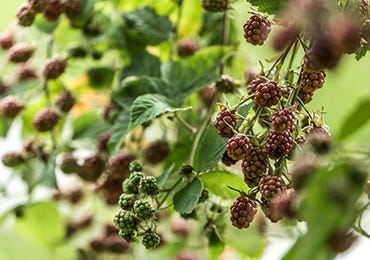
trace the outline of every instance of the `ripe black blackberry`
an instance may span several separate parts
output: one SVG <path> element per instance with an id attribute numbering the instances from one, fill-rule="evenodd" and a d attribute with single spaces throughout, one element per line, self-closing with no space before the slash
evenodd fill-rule
<path id="1" fill-rule="evenodd" d="M 294 141 L 291 132 L 287 131 L 283 131 L 282 133 L 278 133 L 274 130 L 272 129 L 269 133 L 267 138 L 266 151 L 266 152 L 271 159 L 277 159 L 282 158 L 286 156 L 293 150 L 294 146 Z"/>
<path id="2" fill-rule="evenodd" d="M 61 1 L 59 0 L 48 0 L 47 6 L 46 7 L 43 12 L 43 15 L 47 21 L 52 22 L 54 22 L 58 20 L 60 16 L 63 12 L 64 11 L 64 7 Z"/>
<path id="3" fill-rule="evenodd" d="M 153 215 L 153 211 L 151 206 L 149 202 L 145 200 L 139 199 L 141 200 L 136 200 L 134 203 L 133 210 L 137 217 L 140 219 L 146 220 L 152 217 Z"/>
<path id="4" fill-rule="evenodd" d="M 29 65 L 24 64 L 24 65 L 19 68 L 17 79 L 19 81 L 37 80 L 38 79 L 38 75 L 36 70 L 32 67 Z"/>
<path id="5" fill-rule="evenodd" d="M 141 179 L 145 176 L 140 172 L 133 172 L 128 179 L 125 180 L 122 185 L 123 186 L 123 190 L 125 193 L 132 194 L 137 194 L 139 190 L 139 186 Z"/>
<path id="6" fill-rule="evenodd" d="M 285 131 L 293 132 L 296 128 L 296 117 L 294 111 L 284 108 L 286 109 L 278 110 L 272 114 L 271 119 L 272 123 L 271 125 L 274 130 L 278 133 Z"/>
<path id="7" fill-rule="evenodd" d="M 70 153 L 66 153 L 65 155 L 64 153 L 62 160 L 60 164 L 60 168 L 64 173 L 68 174 L 73 173 L 77 171 L 79 166 L 75 157 Z"/>
<path id="8" fill-rule="evenodd" d="M 271 201 L 273 198 L 282 193 L 286 191 L 286 186 L 283 180 L 280 176 L 274 175 L 265 175 L 261 177 L 259 184 L 259 189 L 262 197 L 266 200 Z"/>
<path id="9" fill-rule="evenodd" d="M 151 196 L 155 196 L 158 195 L 159 191 L 159 187 L 158 187 L 156 178 L 152 176 L 145 176 L 140 179 L 139 187 L 139 191 L 144 194 Z"/>
<path id="10" fill-rule="evenodd" d="M 86 159 L 85 160 L 82 166 L 79 167 L 77 171 L 77 175 L 84 180 L 91 182 L 94 182 L 100 177 L 104 170 L 105 166 L 105 164 L 103 160 L 100 156 L 96 154 Z"/>
<path id="11" fill-rule="evenodd" d="M 152 231 L 147 231 L 143 236 L 142 240 L 142 244 L 144 245 L 146 249 L 149 249 L 157 247 L 160 243 L 160 238 L 158 234 Z"/>
<path id="12" fill-rule="evenodd" d="M 41 132 L 49 131 L 53 129 L 56 125 L 58 122 L 60 118 L 59 114 L 53 109 L 51 108 L 46 108 L 41 111 L 37 113 L 33 119 L 32 123 L 34 128 L 38 131 Z"/>
<path id="13" fill-rule="evenodd" d="M 54 103 L 55 106 L 61 110 L 61 111 L 66 113 L 70 111 L 74 105 L 76 101 L 76 99 L 75 99 L 70 91 L 65 91 L 56 97 L 56 99 Z"/>
<path id="14" fill-rule="evenodd" d="M 221 111 L 217 114 L 215 123 L 214 123 L 219 135 L 222 137 L 232 137 L 234 133 L 232 128 L 236 127 L 236 114 L 230 110 L 228 109 L 221 109 Z"/>
<path id="15" fill-rule="evenodd" d="M 249 19 L 244 25 L 243 27 L 244 31 L 244 37 L 247 42 L 252 44 L 253 45 L 263 45 L 263 44 L 267 38 L 271 30 L 271 22 L 266 18 L 261 17 L 263 16 L 258 15 L 254 15 L 249 18 Z"/>
<path id="16" fill-rule="evenodd" d="M 252 145 L 250 140 L 247 135 L 241 134 L 239 134 L 235 136 L 230 138 L 227 143 L 226 148 L 228 154 L 231 159 L 235 160 L 240 160 L 248 154 L 251 150 L 252 149 Z"/>
<path id="17" fill-rule="evenodd" d="M 258 77 L 257 77 L 254 79 L 248 84 L 247 89 L 248 95 L 256 94 L 255 93 L 257 87 L 260 83 L 264 83 L 266 81 Z"/>
<path id="18" fill-rule="evenodd" d="M 25 162 L 25 158 L 23 157 L 22 153 L 18 152 L 8 152 L 4 154 L 3 154 L 2 158 L 2 162 L 5 166 L 10 167 L 15 167 L 20 165 Z"/>
<path id="19" fill-rule="evenodd" d="M 255 103 L 262 107 L 270 107 L 277 104 L 279 101 L 282 95 L 282 93 L 281 89 L 273 80 L 269 82 L 257 84 L 259 85 L 256 88 L 254 100 Z"/>
<path id="20" fill-rule="evenodd" d="M 125 232 L 131 231 L 135 230 L 137 223 L 138 225 L 138 220 L 133 213 L 132 213 L 128 211 L 120 210 L 115 216 L 113 220 L 114 223 L 119 230 Z"/>
<path id="21" fill-rule="evenodd" d="M 232 225 L 239 229 L 246 228 L 248 228 L 250 224 L 253 220 L 257 212 L 257 205 L 255 201 L 247 197 L 242 195 L 235 200 L 233 204 L 230 208 L 231 215 L 230 219 L 232 223 Z"/>
<path id="22" fill-rule="evenodd" d="M 245 178 L 253 182 L 253 180 L 257 179 L 265 173 L 267 169 L 268 163 L 268 158 L 266 152 L 262 149 L 254 149 L 250 152 L 243 158 L 241 167 Z"/>
<path id="23" fill-rule="evenodd" d="M 13 46 L 14 42 L 14 38 L 12 34 L 8 33 L 4 34 L 1 34 L 0 37 L 0 48 L 4 49 L 2 50 L 7 50 L 11 48 Z"/>
<path id="24" fill-rule="evenodd" d="M 226 93 L 230 93 L 234 91 L 235 87 L 235 81 L 231 76 L 224 74 L 219 78 L 221 79 L 217 80 L 216 85 L 215 85 L 217 90 L 220 92 Z"/>
<path id="25" fill-rule="evenodd" d="M 45 66 L 43 70 L 43 75 L 47 80 L 54 79 L 58 78 L 61 74 L 63 74 L 66 68 L 67 64 L 67 63 L 66 59 L 58 58 L 52 58 L 47 60 Z"/>
<path id="26" fill-rule="evenodd" d="M 119 202 L 118 203 L 121 209 L 124 210 L 129 210 L 133 209 L 133 206 L 135 202 L 136 196 L 132 194 L 127 194 L 123 193 L 119 198 Z"/>
<path id="27" fill-rule="evenodd" d="M 83 10 L 83 6 L 81 2 L 81 0 L 67 0 L 63 3 L 64 9 L 64 11 L 67 17 L 71 20 L 75 20 L 81 16 Z"/>
<path id="28" fill-rule="evenodd" d="M 230 166 L 236 164 L 237 161 L 232 159 L 228 154 L 227 151 L 225 151 L 221 159 L 222 163 L 227 166 Z"/>
<path id="29" fill-rule="evenodd" d="M 13 119 L 24 109 L 24 103 L 16 96 L 10 95 L 12 96 L 8 96 L 0 100 L 0 116 L 4 118 Z"/>
<path id="30" fill-rule="evenodd" d="M 143 152 L 143 156 L 144 160 L 152 164 L 156 164 L 162 161 L 169 155 L 170 151 L 170 147 L 167 141 L 163 140 L 156 140 L 148 145 L 148 146 L 144 148 Z"/>
<path id="31" fill-rule="evenodd" d="M 325 81 L 326 73 L 323 71 L 317 71 L 317 72 L 306 70 L 304 69 L 301 75 L 301 91 L 307 93 L 312 92 L 320 88 L 322 88 Z"/>
<path id="32" fill-rule="evenodd" d="M 222 12 L 226 10 L 227 10 L 228 6 L 228 0 L 202 0 L 202 6 L 206 11 L 213 12 Z"/>
<path id="33" fill-rule="evenodd" d="M 46 7 L 48 3 L 48 0 L 28 0 L 29 5 L 31 10 L 36 13 L 40 13 L 43 12 Z"/>
<path id="34" fill-rule="evenodd" d="M 194 53 L 198 51 L 199 47 L 199 45 L 197 41 L 193 39 L 185 39 L 181 41 L 180 41 L 177 47 L 177 52 L 180 57 L 188 57 L 194 55 Z"/>
<path id="35" fill-rule="evenodd" d="M 314 93 L 313 91 L 307 92 L 303 92 L 305 91 L 300 90 L 298 94 L 298 96 L 304 104 L 306 104 L 312 101 Z"/>
<path id="36" fill-rule="evenodd" d="M 16 63 L 20 63 L 25 62 L 30 59 L 33 54 L 35 50 L 35 48 L 31 46 L 27 43 L 17 43 L 9 49 L 8 56 L 8 60 L 11 62 Z"/>
<path id="37" fill-rule="evenodd" d="M 16 15 L 18 19 L 18 24 L 21 26 L 27 27 L 32 25 L 34 21 L 35 17 L 35 13 L 31 8 L 30 4 L 29 3 L 25 3 L 21 5 L 17 11 Z"/>
<path id="38" fill-rule="evenodd" d="M 121 153 L 110 158 L 107 164 L 107 170 L 110 175 L 114 176 L 121 177 L 124 179 L 128 178 L 130 174 L 130 171 L 129 166 L 130 164 L 134 159 L 133 155 Z"/>

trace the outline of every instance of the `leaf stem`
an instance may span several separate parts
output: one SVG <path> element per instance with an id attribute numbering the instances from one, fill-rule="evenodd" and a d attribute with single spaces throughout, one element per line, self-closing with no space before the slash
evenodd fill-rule
<path id="1" fill-rule="evenodd" d="M 159 203 L 158 202 L 157 208 L 161 208 L 161 207 L 166 200 L 169 196 L 172 191 L 177 187 L 177 185 L 181 183 L 182 179 L 181 176 L 170 188 L 166 190 L 166 194 Z"/>
<path id="2" fill-rule="evenodd" d="M 196 128 L 191 125 L 177 113 L 175 113 L 175 116 L 176 118 L 179 122 L 180 123 L 193 134 L 195 134 L 197 130 L 196 129 Z"/>

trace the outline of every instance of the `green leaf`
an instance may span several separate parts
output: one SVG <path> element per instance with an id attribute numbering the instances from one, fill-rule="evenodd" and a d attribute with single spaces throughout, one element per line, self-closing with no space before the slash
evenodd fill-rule
<path id="1" fill-rule="evenodd" d="M 342 140 L 358 131 L 359 130 L 368 122 L 370 121 L 370 95 L 359 102 L 355 108 L 346 118 L 343 123 L 338 135 L 338 140 Z"/>
<path id="2" fill-rule="evenodd" d="M 163 187 L 165 184 L 167 180 L 169 175 L 173 170 L 175 166 L 174 162 L 173 164 L 172 162 L 171 166 L 166 169 L 161 175 L 157 177 L 157 184 L 160 188 L 164 188 Z"/>
<path id="3" fill-rule="evenodd" d="M 200 138 L 199 145 L 197 146 L 194 158 L 194 168 L 197 172 L 201 172 L 205 171 L 214 166 L 219 162 L 225 150 L 227 139 L 220 137 L 217 133 L 217 129 L 211 124 L 203 133 Z"/>
<path id="4" fill-rule="evenodd" d="M 11 125 L 11 121 L 9 120 L 3 119 L 3 117 L 0 121 L 0 137 L 4 137 L 7 135 L 9 128 L 10 130 Z"/>
<path id="5" fill-rule="evenodd" d="M 123 79 L 129 76 L 143 76 L 156 77 L 160 77 L 160 62 L 159 58 L 151 54 L 146 51 L 142 51 L 137 53 L 132 54 L 130 64 L 126 67 L 123 70 L 121 77 Z"/>
<path id="6" fill-rule="evenodd" d="M 115 71 L 112 68 L 108 67 L 103 67 L 102 66 L 98 67 L 90 68 L 87 72 L 87 74 L 89 78 L 89 83 L 91 87 L 100 88 L 106 87 L 109 88 L 111 87 L 114 76 Z"/>
<path id="7" fill-rule="evenodd" d="M 112 128 L 112 133 L 110 138 L 108 142 L 108 146 L 111 152 L 114 153 L 118 152 L 118 151 L 122 145 L 123 141 L 124 141 L 124 137 L 127 131 L 130 121 L 130 111 L 127 109 L 123 109 L 118 115 Z"/>
<path id="8" fill-rule="evenodd" d="M 45 19 L 43 15 L 37 15 L 35 19 L 34 24 L 38 30 L 39 30 L 45 33 L 50 34 L 56 29 L 58 25 L 60 20 L 58 18 L 58 20 L 54 22 L 50 22 Z"/>
<path id="9" fill-rule="evenodd" d="M 182 213 L 188 214 L 192 212 L 196 205 L 201 195 L 203 188 L 202 182 L 199 178 L 195 178 L 192 182 L 188 184 L 176 193 L 173 198 L 174 208 L 177 212 Z"/>
<path id="10" fill-rule="evenodd" d="M 281 10 L 288 1 L 289 0 L 275 0 L 271 1 L 261 0 L 246 0 L 254 6 L 257 7 L 260 12 L 265 12 L 271 14 L 275 14 Z"/>
<path id="11" fill-rule="evenodd" d="M 138 97 L 134 102 L 131 108 L 131 121 L 132 127 L 142 124 L 148 123 L 157 117 L 165 113 L 170 112 L 182 111 L 190 109 L 190 107 L 182 108 L 176 108 L 170 100 L 164 96 L 157 94 L 147 94 Z"/>
<path id="12" fill-rule="evenodd" d="M 152 7 L 146 6 L 145 7 L 137 9 L 129 13 L 124 14 L 124 29 L 128 36 L 133 39 L 138 43 L 145 45 L 156 45 L 169 39 L 172 33 L 173 26 L 170 20 L 165 16 L 161 16 L 157 14 L 155 10 Z"/>
<path id="13" fill-rule="evenodd" d="M 367 53 L 370 49 L 370 43 L 367 43 L 361 46 L 361 47 L 357 49 L 356 54 L 356 59 L 357 61 L 361 59 L 366 56 Z"/>
<path id="14" fill-rule="evenodd" d="M 86 113 L 78 117 L 73 119 L 73 138 L 74 140 L 82 138 L 96 138 L 102 133 L 108 129 L 108 125 L 102 120 L 100 116 L 98 116 L 96 112 L 89 112 L 91 113 Z"/>
<path id="15" fill-rule="evenodd" d="M 54 202 L 48 201 L 50 202 L 41 202 L 33 204 L 29 206 L 24 209 L 24 216 L 16 219 L 16 227 L 19 232 L 23 234 L 27 237 L 44 245 L 51 248 L 55 247 L 58 243 L 62 241 L 65 232 L 64 225 L 62 217 L 59 212 L 57 206 Z"/>
<path id="16" fill-rule="evenodd" d="M 229 188 L 229 186 L 238 190 L 247 192 L 249 188 L 246 185 L 241 177 L 233 173 L 225 171 L 211 171 L 205 173 L 200 176 L 200 178 L 203 182 L 205 188 L 215 195 L 220 197 L 224 199 L 232 199 L 236 198 L 239 194 L 235 191 Z"/>

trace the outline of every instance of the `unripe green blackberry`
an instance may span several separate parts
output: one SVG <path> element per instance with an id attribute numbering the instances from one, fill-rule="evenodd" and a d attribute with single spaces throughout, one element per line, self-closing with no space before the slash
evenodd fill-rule
<path id="1" fill-rule="evenodd" d="M 8 60 L 11 62 L 16 63 L 20 63 L 25 62 L 30 59 L 33 54 L 35 50 L 35 48 L 31 46 L 27 43 L 17 43 L 9 49 L 8 56 Z"/>
<path id="2" fill-rule="evenodd" d="M 132 231 L 124 231 L 120 230 L 119 232 L 119 236 L 124 239 L 128 242 L 132 242 L 136 240 L 135 237 L 136 239 L 136 232 Z"/>
<path id="3" fill-rule="evenodd" d="M 258 77 L 257 77 L 254 79 L 248 84 L 247 89 L 248 95 L 256 94 L 255 93 L 257 87 L 260 83 L 264 83 L 266 81 Z"/>
<path id="4" fill-rule="evenodd" d="M 282 95 L 282 93 L 281 88 L 273 81 L 269 81 L 271 82 L 262 83 L 258 84 L 256 88 L 254 99 L 253 99 L 255 103 L 262 107 L 270 107 L 277 104 L 279 101 Z"/>
<path id="5" fill-rule="evenodd" d="M 259 184 L 259 188 L 261 195 L 264 199 L 269 201 L 271 200 L 279 194 L 285 192 L 286 188 L 286 186 L 282 178 L 276 175 L 265 175 L 261 177 Z"/>
<path id="6" fill-rule="evenodd" d="M 252 148 L 252 144 L 250 140 L 247 135 L 241 134 L 239 134 L 235 136 L 230 138 L 227 143 L 226 148 L 228 154 L 231 159 L 235 160 L 240 160 L 244 157 L 250 152 Z"/>
<path id="7" fill-rule="evenodd" d="M 185 163 L 181 166 L 179 174 L 183 177 L 189 180 L 193 178 L 194 176 L 194 168 L 189 164 Z"/>
<path id="8" fill-rule="evenodd" d="M 53 22 L 57 21 L 62 13 L 63 13 L 64 9 L 63 5 L 60 0 L 48 0 L 48 2 L 46 7 L 44 10 L 43 15 L 47 21 L 52 22 Z"/>
<path id="9" fill-rule="evenodd" d="M 2 158 L 2 162 L 5 166 L 10 167 L 15 167 L 20 165 L 25 162 L 25 160 L 23 156 L 20 152 L 8 152 L 4 154 L 3 154 Z"/>
<path id="10" fill-rule="evenodd" d="M 227 10 L 228 6 L 228 0 L 202 0 L 202 6 L 206 11 L 213 12 L 222 12 L 226 10 Z"/>
<path id="11" fill-rule="evenodd" d="M 220 92 L 226 93 L 230 93 L 234 91 L 235 87 L 235 81 L 231 76 L 224 74 L 223 73 L 220 77 L 220 79 L 216 81 L 216 89 Z"/>
<path id="12" fill-rule="evenodd" d="M 203 189 L 200 197 L 199 198 L 197 203 L 202 203 L 206 201 L 209 197 L 209 193 L 208 190 L 204 189 Z"/>
<path id="13" fill-rule="evenodd" d="M 230 208 L 231 215 L 230 219 L 232 223 L 232 225 L 239 229 L 246 228 L 248 228 L 250 224 L 253 220 L 257 212 L 257 205 L 255 201 L 245 196 L 240 196 L 235 200 L 233 204 Z"/>
<path id="14" fill-rule="evenodd" d="M 64 154 L 60 165 L 60 169 L 65 173 L 68 174 L 76 172 L 78 170 L 79 166 L 75 157 L 71 153 L 67 153 L 65 154 Z"/>
<path id="15" fill-rule="evenodd" d="M 158 187 L 156 178 L 152 176 L 143 176 L 145 177 L 141 178 L 139 185 L 139 191 L 144 194 L 152 196 L 154 196 L 158 195 L 159 191 L 159 187 Z"/>
<path id="16" fill-rule="evenodd" d="M 14 42 L 14 38 L 12 34 L 8 33 L 4 34 L 1 34 L 0 37 L 0 48 L 4 49 L 2 50 L 7 50 L 11 48 L 13 46 Z"/>
<path id="17" fill-rule="evenodd" d="M 128 179 L 126 179 L 122 185 L 123 186 L 123 190 L 125 193 L 132 194 L 137 194 L 139 190 L 139 186 L 140 180 L 145 176 L 140 172 L 133 172 Z"/>
<path id="18" fill-rule="evenodd" d="M 33 24 L 35 17 L 35 13 L 31 8 L 30 4 L 29 3 L 25 3 L 21 5 L 16 14 L 18 19 L 18 24 L 25 27 L 31 26 Z"/>
<path id="19" fill-rule="evenodd" d="M 13 96 L 8 96 L 0 100 L 0 116 L 4 118 L 13 119 L 24 109 L 24 103 L 16 96 L 15 96 L 11 95 Z"/>
<path id="20" fill-rule="evenodd" d="M 107 170 L 110 175 L 122 177 L 124 179 L 128 178 L 130 175 L 129 165 L 134 159 L 133 155 L 127 154 L 118 154 L 118 155 L 111 157 L 108 162 L 107 166 Z"/>
<path id="21" fill-rule="evenodd" d="M 143 235 L 142 244 L 146 247 L 144 248 L 149 249 L 157 247 L 160 243 L 160 238 L 158 234 L 152 231 L 148 231 Z"/>
<path id="22" fill-rule="evenodd" d="M 135 160 L 131 162 L 129 166 L 130 173 L 131 172 L 141 172 L 143 169 L 141 162 L 139 160 Z"/>
<path id="23" fill-rule="evenodd" d="M 38 75 L 36 70 L 30 66 L 23 64 L 19 69 L 17 78 L 19 82 L 20 81 L 36 80 L 38 79 Z"/>
<path id="24" fill-rule="evenodd" d="M 194 55 L 194 53 L 198 51 L 199 47 L 199 45 L 197 41 L 193 39 L 185 39 L 181 41 L 180 41 L 177 47 L 177 50 L 178 56 L 183 57 L 188 57 Z"/>
<path id="25" fill-rule="evenodd" d="M 53 129 L 56 125 L 58 122 L 60 118 L 59 114 L 53 109 L 51 108 L 46 108 L 41 111 L 37 113 L 33 119 L 32 123 L 34 128 L 38 131 L 41 132 L 49 131 Z"/>
<path id="26" fill-rule="evenodd" d="M 66 15 L 70 20 L 74 20 L 78 18 L 79 18 L 82 13 L 83 9 L 83 4 L 82 6 L 81 0 L 67 0 L 63 3 L 64 9 L 64 11 Z"/>
<path id="27" fill-rule="evenodd" d="M 216 120 L 214 124 L 217 130 L 219 135 L 222 137 L 231 137 L 234 135 L 233 128 L 236 127 L 236 114 L 230 110 L 228 109 L 223 109 L 216 115 Z"/>
<path id="28" fill-rule="evenodd" d="M 323 71 L 318 71 L 316 72 L 304 70 L 303 71 L 301 75 L 301 91 L 306 92 L 304 93 L 312 92 L 320 88 L 322 88 L 325 81 L 326 73 Z"/>
<path id="29" fill-rule="evenodd" d="M 76 100 L 69 91 L 65 91 L 57 96 L 55 101 L 54 104 L 55 106 L 61 110 L 61 111 L 66 113 L 70 111 L 76 102 Z"/>
<path id="30" fill-rule="evenodd" d="M 56 58 L 52 58 L 47 60 L 45 66 L 43 70 L 43 75 L 47 80 L 54 79 L 58 78 L 60 75 L 64 73 L 65 69 L 66 69 L 67 63 L 66 59 L 63 59 L 58 57 Z"/>
<path id="31" fill-rule="evenodd" d="M 296 128 L 296 117 L 294 111 L 284 108 L 286 109 L 278 110 L 272 114 L 271 119 L 272 123 L 271 125 L 274 130 L 278 133 L 282 133 L 284 131 L 294 132 Z"/>
<path id="32" fill-rule="evenodd" d="M 142 200 L 136 200 L 134 203 L 133 210 L 137 217 L 140 219 L 146 220 L 152 217 L 153 215 L 153 211 L 151 206 L 149 202 L 141 199 Z"/>
<path id="33" fill-rule="evenodd" d="M 162 161 L 168 156 L 170 152 L 170 148 L 168 142 L 164 140 L 156 140 L 143 149 L 143 156 L 144 160 L 152 164 L 156 164 Z"/>
<path id="34" fill-rule="evenodd" d="M 266 18 L 261 17 L 263 16 L 258 15 L 254 15 L 249 18 L 249 19 L 244 25 L 243 27 L 244 31 L 244 37 L 247 42 L 252 44 L 253 45 L 263 45 L 263 44 L 267 38 L 271 30 L 271 22 Z"/>
<path id="35" fill-rule="evenodd" d="M 48 0 L 28 0 L 29 5 L 31 10 L 35 13 L 39 13 L 43 12 L 46 7 L 48 3 Z"/>
<path id="36" fill-rule="evenodd" d="M 268 158 L 266 152 L 262 149 L 253 149 L 243 158 L 241 167 L 244 175 L 247 180 L 252 180 L 257 179 L 265 173 L 267 169 L 268 163 Z"/>
<path id="37" fill-rule="evenodd" d="M 128 211 L 120 210 L 115 216 L 113 220 L 114 223 L 119 230 L 125 232 L 131 231 L 135 230 L 138 223 L 138 219 L 136 218 L 134 214 Z"/>
<path id="38" fill-rule="evenodd" d="M 77 171 L 77 175 L 84 180 L 91 182 L 95 182 L 100 177 L 104 170 L 105 166 L 105 164 L 102 158 L 98 155 L 94 155 L 90 157 L 89 157 L 84 161 L 83 165 L 79 167 Z"/>
<path id="39" fill-rule="evenodd" d="M 228 154 L 227 151 L 225 151 L 221 159 L 222 163 L 226 166 L 230 166 L 236 164 L 237 160 L 233 160 Z"/>
<path id="40" fill-rule="evenodd" d="M 132 194 L 127 194 L 123 193 L 120 197 L 118 203 L 121 209 L 124 210 L 129 210 L 133 209 L 133 206 L 135 202 L 136 196 Z"/>
<path id="41" fill-rule="evenodd" d="M 266 149 L 265 147 L 266 152 L 271 159 L 277 159 L 282 158 L 286 156 L 293 150 L 294 146 L 294 141 L 292 137 L 292 134 L 288 131 L 283 131 L 282 133 L 278 133 L 274 130 L 271 130 L 268 135 L 267 140 Z"/>

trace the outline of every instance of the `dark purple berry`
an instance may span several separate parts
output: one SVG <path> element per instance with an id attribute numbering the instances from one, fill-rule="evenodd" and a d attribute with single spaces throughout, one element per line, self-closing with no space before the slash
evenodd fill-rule
<path id="1" fill-rule="evenodd" d="M 254 15 L 250 17 L 250 18 L 244 25 L 243 27 L 244 31 L 244 37 L 247 42 L 252 44 L 253 45 L 263 45 L 263 44 L 267 38 L 271 30 L 271 24 L 269 20 L 259 15 Z"/>
<path id="2" fill-rule="evenodd" d="M 259 189 L 262 197 L 266 200 L 270 201 L 275 197 L 280 194 L 286 191 L 286 186 L 282 178 L 276 175 L 265 175 L 261 177 L 259 184 Z"/>
<path id="3" fill-rule="evenodd" d="M 164 160 L 170 153 L 170 148 L 168 142 L 164 140 L 156 140 L 148 145 L 148 146 L 144 148 L 143 152 L 143 156 L 144 160 L 152 164 L 156 164 Z"/>
<path id="4" fill-rule="evenodd" d="M 206 11 L 213 12 L 222 12 L 226 10 L 227 10 L 228 6 L 228 0 L 202 0 L 202 6 Z"/>
<path id="5" fill-rule="evenodd" d="M 296 117 L 294 111 L 284 108 L 286 109 L 278 110 L 272 114 L 271 119 L 272 124 L 271 125 L 274 130 L 278 133 L 280 133 L 284 131 L 288 131 L 293 132 L 296 128 Z"/>
<path id="6" fill-rule="evenodd" d="M 252 145 L 250 140 L 246 135 L 242 134 L 239 134 L 235 136 L 230 138 L 227 143 L 226 148 L 228 155 L 234 160 L 240 160 L 248 154 L 251 150 L 252 149 Z"/>
<path id="7" fill-rule="evenodd" d="M 271 130 L 269 133 L 267 138 L 266 151 L 270 159 L 277 159 L 282 158 L 286 156 L 293 150 L 294 146 L 294 141 L 292 135 L 290 131 L 284 131 L 281 133 L 276 132 L 275 130 Z"/>
<path id="8" fill-rule="evenodd" d="M 12 119 L 16 117 L 24 108 L 24 103 L 16 96 L 10 95 L 12 96 L 8 96 L 0 100 L 0 116 L 4 118 Z"/>
<path id="9" fill-rule="evenodd" d="M 37 113 L 33 119 L 32 123 L 35 129 L 40 132 L 43 132 L 52 130 L 58 122 L 60 118 L 59 114 L 53 109 L 51 108 L 47 108 Z"/>
<path id="10" fill-rule="evenodd" d="M 259 85 L 256 88 L 254 100 L 255 103 L 262 107 L 270 107 L 277 104 L 279 101 L 282 95 L 282 93 L 281 89 L 273 80 L 269 82 L 257 84 Z"/>
<path id="11" fill-rule="evenodd" d="M 242 196 L 238 197 L 230 208 L 231 215 L 230 219 L 232 223 L 232 225 L 239 229 L 246 228 L 248 228 L 250 224 L 253 220 L 257 212 L 257 205 L 255 201 L 245 196 Z"/>
<path id="12" fill-rule="evenodd" d="M 236 126 L 236 114 L 230 110 L 228 109 L 222 109 L 217 115 L 216 117 L 215 126 L 217 130 L 219 135 L 222 137 L 230 137 L 234 135 L 233 128 L 237 127 Z"/>
<path id="13" fill-rule="evenodd" d="M 58 78 L 61 74 L 63 74 L 66 68 L 67 64 L 67 63 L 66 59 L 58 58 L 52 58 L 47 60 L 43 71 L 43 75 L 47 80 L 54 79 Z"/>

